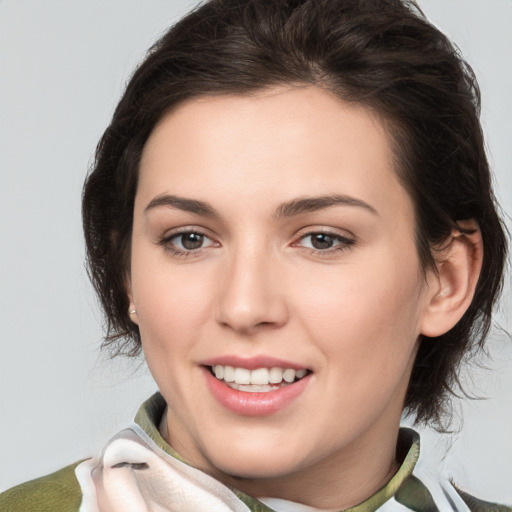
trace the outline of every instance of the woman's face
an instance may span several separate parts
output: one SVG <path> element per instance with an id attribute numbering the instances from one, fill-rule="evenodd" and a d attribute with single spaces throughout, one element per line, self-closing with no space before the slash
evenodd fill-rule
<path id="1" fill-rule="evenodd" d="M 376 460 L 393 458 L 399 421 L 429 294 L 414 242 L 414 222 L 412 201 L 395 175 L 394 160 L 383 124 L 366 109 L 343 103 L 316 87 L 282 88 L 250 95 L 213 97 L 191 100 L 163 118 L 150 137 L 143 153 L 135 204 L 129 290 L 148 365 L 168 405 L 169 438 L 175 449 L 196 465 L 214 474 L 280 481 L 294 475 L 313 473 L 317 468 L 353 464 L 371 452 Z"/>

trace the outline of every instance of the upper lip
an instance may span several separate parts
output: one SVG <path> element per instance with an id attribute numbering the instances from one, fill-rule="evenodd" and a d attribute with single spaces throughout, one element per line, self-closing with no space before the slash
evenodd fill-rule
<path id="1" fill-rule="evenodd" d="M 204 366 L 213 366 L 218 365 L 225 366 L 229 366 L 251 370 L 262 368 L 278 368 L 299 370 L 302 369 L 309 369 L 308 367 L 298 363 L 277 358 L 271 356 L 261 355 L 247 358 L 235 355 L 224 355 L 210 358 L 199 363 Z"/>

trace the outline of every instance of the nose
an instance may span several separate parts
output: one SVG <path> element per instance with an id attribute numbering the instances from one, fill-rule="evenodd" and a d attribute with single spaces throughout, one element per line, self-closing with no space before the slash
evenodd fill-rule
<path id="1" fill-rule="evenodd" d="M 273 329 L 281 327 L 288 321 L 288 310 L 286 300 L 286 288 L 283 284 L 282 272 L 274 258 L 264 251 L 242 250 L 236 251 L 226 264 L 226 269 L 219 283 L 219 289 L 217 309 L 217 320 L 221 325 L 228 327 L 241 334 L 250 335 L 265 329 Z"/>

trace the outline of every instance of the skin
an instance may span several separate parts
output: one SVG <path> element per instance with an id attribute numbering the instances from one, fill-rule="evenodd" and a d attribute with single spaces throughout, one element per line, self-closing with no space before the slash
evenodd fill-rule
<path id="1" fill-rule="evenodd" d="M 414 242 L 413 203 L 395 174 L 393 156 L 383 122 L 364 107 L 345 104 L 317 87 L 281 88 L 250 95 L 193 99 L 162 118 L 148 140 L 143 153 L 135 202 L 130 275 L 127 279 L 133 321 L 139 325 L 146 361 L 169 407 L 161 428 L 168 442 L 196 467 L 254 496 L 275 496 L 322 508 L 347 508 L 367 498 L 386 482 L 396 470 L 395 450 L 400 418 L 420 333 L 434 334 L 453 325 L 470 299 L 458 300 L 456 309 L 454 296 L 468 291 L 452 270 L 457 266 L 447 257 L 443 273 L 422 272 Z M 258 417 L 240 416 L 220 405 L 207 389 L 200 364 L 205 359 L 229 355 L 248 357 L 263 355 L 284 359 L 309 368 L 313 372 L 305 391 L 288 406 L 274 414 Z M 356 199 L 359 204 L 338 204 L 288 215 L 275 215 L 281 205 L 299 199 L 335 195 Z M 166 194 L 208 203 L 217 215 L 189 211 L 154 201 Z M 195 250 L 180 249 L 182 231 L 204 234 L 203 245 Z M 311 233 L 333 234 L 331 249 L 313 249 Z M 453 244 L 460 251 L 465 252 L 464 244 Z"/>

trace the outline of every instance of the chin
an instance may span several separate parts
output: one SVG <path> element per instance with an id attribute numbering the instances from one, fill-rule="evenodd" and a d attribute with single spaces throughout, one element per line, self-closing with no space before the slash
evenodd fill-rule
<path id="1" fill-rule="evenodd" d="M 247 450 L 239 452 L 232 451 L 226 456 L 210 458 L 210 462 L 216 470 L 227 476 L 240 479 L 269 479 L 283 477 L 288 475 L 296 471 L 300 465 L 300 461 L 288 457 L 279 451 L 273 450 L 273 455 L 268 455 L 261 451 L 256 454 Z"/>

